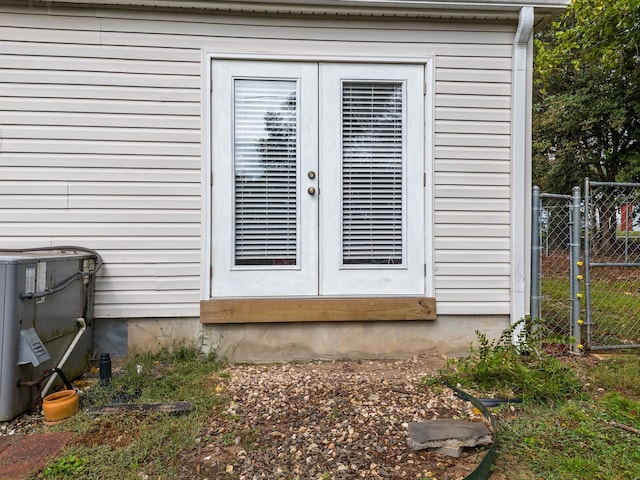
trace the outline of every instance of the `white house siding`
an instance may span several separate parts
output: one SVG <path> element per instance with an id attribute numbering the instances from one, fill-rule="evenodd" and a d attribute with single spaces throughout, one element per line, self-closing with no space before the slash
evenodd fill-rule
<path id="1" fill-rule="evenodd" d="M 0 249 L 75 244 L 100 250 L 106 263 L 97 284 L 95 316 L 118 318 L 155 317 L 197 317 L 203 288 L 205 223 L 203 117 L 207 107 L 203 102 L 204 51 L 230 55 L 295 55 L 312 59 L 362 56 L 435 58 L 435 92 L 427 92 L 433 100 L 433 214 L 433 290 L 439 315 L 508 315 L 509 309 L 510 108 L 512 43 L 517 21 L 502 23 L 376 20 L 355 21 L 314 19 L 222 16 L 149 11 L 23 7 L 2 5 L 0 15 Z"/>

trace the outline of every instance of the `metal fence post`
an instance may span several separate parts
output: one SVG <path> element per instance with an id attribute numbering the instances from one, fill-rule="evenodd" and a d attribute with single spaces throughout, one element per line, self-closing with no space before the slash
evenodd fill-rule
<path id="1" fill-rule="evenodd" d="M 532 187 L 532 220 L 531 231 L 532 235 L 531 244 L 531 286 L 530 313 L 532 322 L 536 322 L 540 320 L 540 309 L 541 305 L 540 286 L 540 263 L 541 259 L 540 216 L 541 206 L 540 189 L 537 185 Z"/>
<path id="2" fill-rule="evenodd" d="M 580 240 L 581 222 L 580 208 L 581 198 L 581 191 L 580 187 L 576 186 L 572 190 L 572 199 L 570 215 L 570 222 L 571 226 L 570 237 L 570 260 L 571 264 L 570 268 L 571 312 L 571 326 L 572 336 L 576 339 L 573 348 L 574 353 L 580 353 L 581 335 L 581 302 L 580 281 L 580 250 L 581 244 Z"/>
<path id="3" fill-rule="evenodd" d="M 585 314 L 584 323 L 586 332 L 584 345 L 586 349 L 591 349 L 592 333 L 592 322 L 591 299 L 590 266 L 591 258 L 590 246 L 591 224 L 593 220 L 591 217 L 590 192 L 590 181 L 587 176 L 585 179 L 584 192 L 584 261 L 583 265 L 584 271 L 585 295 Z"/>

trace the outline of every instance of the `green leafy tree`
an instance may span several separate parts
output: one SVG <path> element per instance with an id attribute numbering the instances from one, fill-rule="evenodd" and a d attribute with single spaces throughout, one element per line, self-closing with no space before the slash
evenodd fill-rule
<path id="1" fill-rule="evenodd" d="M 572 185 L 580 185 L 585 176 L 600 181 L 640 181 L 640 2 L 636 0 L 574 0 L 564 14 L 537 34 L 534 73 L 534 181 L 547 191 L 569 193 Z"/>

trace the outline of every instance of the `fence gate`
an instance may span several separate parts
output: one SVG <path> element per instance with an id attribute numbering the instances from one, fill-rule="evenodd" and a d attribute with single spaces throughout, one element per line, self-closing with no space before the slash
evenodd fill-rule
<path id="1" fill-rule="evenodd" d="M 586 348 L 593 350 L 620 348 L 640 348 L 640 184 L 592 182 L 586 179 L 585 184 L 584 213 L 585 313 L 584 343 Z"/>
<path id="2" fill-rule="evenodd" d="M 543 330 L 541 334 L 552 343 L 565 344 L 569 337 L 579 338 L 580 307 L 578 271 L 580 255 L 580 189 L 574 189 L 573 196 L 565 195 L 540 193 L 538 187 L 534 187 L 532 201 L 532 263 L 533 277 L 531 291 L 531 316 L 538 321 Z M 554 338 L 563 340 L 555 343 Z"/>

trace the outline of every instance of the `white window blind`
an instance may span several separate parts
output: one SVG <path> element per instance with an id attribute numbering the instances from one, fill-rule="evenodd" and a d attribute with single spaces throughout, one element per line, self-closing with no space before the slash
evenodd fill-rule
<path id="1" fill-rule="evenodd" d="M 235 79 L 234 84 L 234 203 L 235 265 L 295 265 L 297 261 L 298 242 L 297 225 L 297 159 L 298 155 L 297 140 L 297 82 L 289 80 L 248 79 Z"/>
<path id="2" fill-rule="evenodd" d="M 398 82 L 343 81 L 342 87 L 342 265 L 403 265 L 403 183 L 404 134 L 403 117 L 403 84 Z"/>

